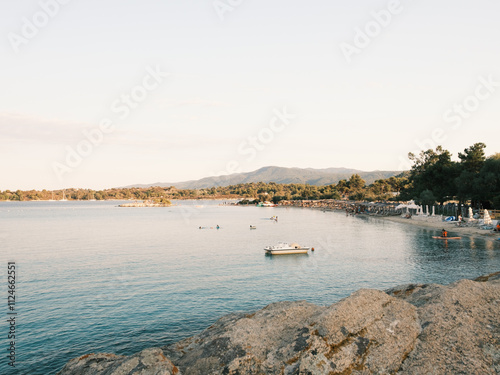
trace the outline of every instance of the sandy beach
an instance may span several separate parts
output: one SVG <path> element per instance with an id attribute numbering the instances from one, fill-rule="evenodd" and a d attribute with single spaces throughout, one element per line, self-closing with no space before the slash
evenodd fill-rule
<path id="1" fill-rule="evenodd" d="M 358 215 L 368 216 L 382 220 L 390 221 L 432 229 L 439 231 L 446 229 L 449 237 L 458 236 L 479 236 L 485 238 L 489 238 L 492 240 L 496 240 L 500 239 L 500 233 L 489 230 L 481 229 L 478 224 L 468 226 L 466 218 L 460 227 L 457 222 L 444 221 L 441 215 L 432 216 L 422 215 L 413 215 L 410 219 L 399 215 L 393 216 L 382 215 L 366 212 L 362 212 Z M 349 214 L 353 214 L 352 209 L 352 205 L 344 202 L 344 206 L 323 201 L 307 201 L 308 205 L 301 202 L 292 201 L 284 206 L 291 206 L 326 211 L 339 211 L 343 212 L 346 208 L 350 209 Z M 498 220 L 492 220 L 492 226 L 496 226 Z M 280 201 L 280 206 L 284 205 Z"/>
<path id="2" fill-rule="evenodd" d="M 416 217 L 414 216 L 409 219 L 399 216 L 372 216 L 385 220 L 428 228 L 439 230 L 443 229 L 443 228 L 447 230 L 449 236 L 478 236 L 490 238 L 493 240 L 500 238 L 500 233 L 496 232 L 492 232 L 492 230 L 486 230 L 473 226 L 469 227 L 465 226 L 458 226 L 456 222 L 451 222 L 441 221 L 441 216 L 433 217 Z"/>

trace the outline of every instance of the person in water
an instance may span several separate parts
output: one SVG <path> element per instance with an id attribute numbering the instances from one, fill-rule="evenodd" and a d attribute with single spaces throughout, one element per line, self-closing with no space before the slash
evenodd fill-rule
<path id="1" fill-rule="evenodd" d="M 443 237 L 447 237 L 448 233 L 445 229 L 442 229 L 441 237 L 442 236 Z"/>

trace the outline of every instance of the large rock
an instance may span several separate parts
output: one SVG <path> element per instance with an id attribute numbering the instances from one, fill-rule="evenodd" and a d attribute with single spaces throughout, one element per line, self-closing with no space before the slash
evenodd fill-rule
<path id="1" fill-rule="evenodd" d="M 166 358 L 161 349 L 157 348 L 150 348 L 142 351 L 132 356 L 128 357 L 111 354 L 102 353 L 98 354 L 89 354 L 71 360 L 65 366 L 57 375 L 63 375 L 67 374 L 78 375 L 95 375 L 99 374 L 112 375 L 127 375 L 131 374 L 146 375 L 181 375 L 180 371 L 173 364 L 170 360 Z"/>
<path id="2" fill-rule="evenodd" d="M 404 362 L 400 373 L 409 374 L 500 374 L 500 282 L 498 274 L 482 282 L 467 280 L 462 280 L 447 286 L 435 285 L 416 285 L 397 288 L 387 292 L 416 306 L 422 329 L 416 347 Z"/>
<path id="3" fill-rule="evenodd" d="M 360 290 L 349 297 L 329 307 L 320 307 L 304 302 L 285 302 L 275 303 L 250 315 L 231 315 L 222 319 L 201 334 L 164 348 L 166 355 L 187 374 L 199 375 L 214 374 L 325 374 L 336 372 L 365 371 L 380 373 L 394 371 L 400 367 L 402 360 L 413 348 L 420 330 L 415 307 L 398 299 L 376 290 Z"/>
<path id="4" fill-rule="evenodd" d="M 361 290 L 328 307 L 321 307 L 303 301 L 274 303 L 252 314 L 231 314 L 224 317 L 200 334 L 162 348 L 149 349 L 131 357 L 122 357 L 106 354 L 90 355 L 71 360 L 58 375 L 123 374 L 175 374 L 180 372 L 191 375 L 230 374 L 279 374 L 288 375 L 310 374 L 496 374 L 500 373 L 500 272 L 471 281 L 463 280 L 446 286 L 417 284 L 400 286 L 384 292 L 373 290 Z"/>

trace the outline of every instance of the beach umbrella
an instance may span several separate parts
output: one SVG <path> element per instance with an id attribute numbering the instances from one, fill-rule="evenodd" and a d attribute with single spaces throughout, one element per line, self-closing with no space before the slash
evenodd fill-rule
<path id="1" fill-rule="evenodd" d="M 435 216 L 435 206 L 432 206 L 432 216 Z"/>
<path id="2" fill-rule="evenodd" d="M 409 207 L 407 208 L 414 209 L 418 209 L 419 207 L 419 205 L 418 207 L 412 199 L 411 201 L 409 201 L 407 205 Z"/>
<path id="3" fill-rule="evenodd" d="M 409 209 L 414 209 L 419 210 L 419 206 L 418 206 L 413 202 L 415 201 L 411 201 L 407 204 L 400 204 L 394 208 L 396 209 L 396 210 L 405 208 L 406 213 L 408 213 Z"/>
<path id="4" fill-rule="evenodd" d="M 426 205 L 426 214 L 428 217 L 429 213 L 429 207 L 430 206 Z"/>
<path id="5" fill-rule="evenodd" d="M 473 219 L 473 211 L 471 207 L 469 207 L 468 211 L 468 215 L 469 219 Z"/>
<path id="6" fill-rule="evenodd" d="M 491 218 L 487 209 L 485 209 L 484 212 L 484 224 L 487 225 L 491 225 L 492 223 L 492 222 Z"/>

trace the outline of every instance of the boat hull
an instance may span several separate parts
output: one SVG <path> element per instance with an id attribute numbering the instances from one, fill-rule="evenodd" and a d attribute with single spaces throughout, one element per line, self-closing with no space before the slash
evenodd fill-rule
<path id="1" fill-rule="evenodd" d="M 267 254 L 274 255 L 278 255 L 297 254 L 304 254 L 308 253 L 309 248 L 301 248 L 297 249 L 264 249 L 266 253 Z"/>
<path id="2" fill-rule="evenodd" d="M 438 236 L 434 236 L 431 238 L 438 239 L 446 240 L 451 239 L 461 239 L 461 237 L 446 237 Z"/>

